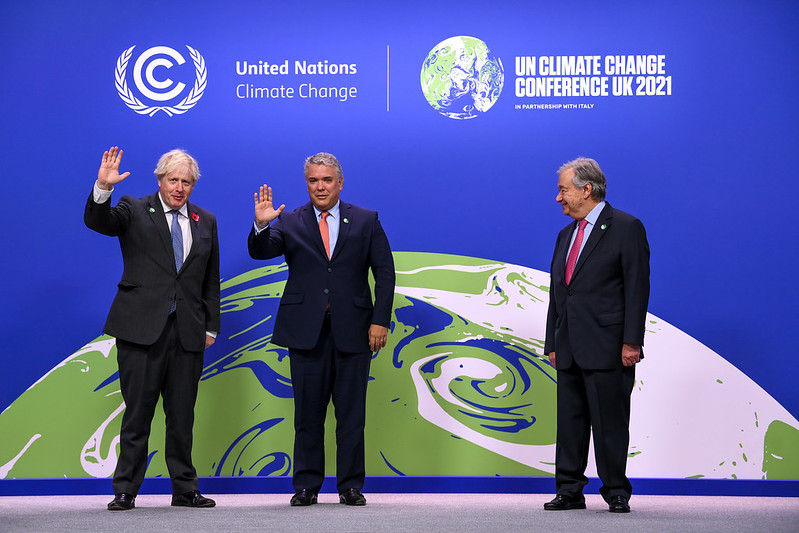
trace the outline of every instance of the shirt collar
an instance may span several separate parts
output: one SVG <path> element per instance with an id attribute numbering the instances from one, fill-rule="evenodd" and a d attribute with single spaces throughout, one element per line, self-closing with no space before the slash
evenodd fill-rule
<path id="1" fill-rule="evenodd" d="M 338 219 L 340 210 L 340 199 L 332 208 L 328 210 L 329 216 L 333 217 L 334 219 Z M 315 205 L 313 205 L 312 203 L 316 218 L 319 219 L 322 211 L 318 209 Z"/>
<path id="2" fill-rule="evenodd" d="M 164 213 L 168 214 L 173 209 L 165 203 L 161 196 L 159 191 L 157 195 L 160 202 L 163 208 Z M 188 218 L 188 212 L 187 203 L 183 203 L 185 204 L 178 210 L 181 215 Z"/>
<path id="3" fill-rule="evenodd" d="M 603 200 L 593 208 L 585 218 L 586 221 L 592 226 L 594 226 L 600 214 L 604 208 L 607 203 Z"/>

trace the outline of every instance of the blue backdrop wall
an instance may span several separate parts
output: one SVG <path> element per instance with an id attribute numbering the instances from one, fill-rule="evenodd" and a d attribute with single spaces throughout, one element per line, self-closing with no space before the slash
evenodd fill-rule
<path id="1" fill-rule="evenodd" d="M 344 200 L 377 209 L 395 252 L 428 252 L 488 260 L 548 273 L 556 232 L 568 222 L 555 202 L 557 167 L 579 155 L 597 158 L 609 179 L 608 201 L 645 221 L 652 251 L 651 312 L 738 368 L 795 418 L 799 415 L 796 303 L 799 299 L 797 233 L 791 197 L 790 162 L 799 149 L 797 84 L 799 80 L 799 5 L 792 1 L 615 2 L 549 1 L 428 3 L 318 2 L 190 2 L 29 2 L 0 3 L 0 63 L 2 219 L 2 367 L 0 409 L 6 409 L 43 375 L 99 335 L 122 268 L 117 243 L 85 229 L 81 216 L 103 150 L 117 144 L 125 150 L 122 168 L 133 173 L 114 194 L 146 195 L 156 190 L 153 168 L 160 153 L 182 146 L 198 158 L 203 176 L 191 200 L 218 215 L 223 280 L 262 266 L 248 258 L 245 241 L 252 219 L 252 195 L 263 182 L 274 186 L 277 201 L 293 208 L 307 201 L 300 167 L 305 157 L 320 150 L 337 154 L 345 170 Z M 433 72 L 459 82 L 459 67 L 438 54 L 439 67 L 425 62 L 446 39 L 466 36 L 459 45 L 489 66 L 473 85 L 484 92 L 443 103 Z M 152 80 L 136 83 L 136 59 L 156 46 L 173 50 L 152 68 Z M 692 360 L 674 357 L 687 381 L 668 392 L 701 404 L 703 391 L 691 387 Z M 140 88 L 153 81 L 186 88 L 171 100 L 150 99 Z"/>

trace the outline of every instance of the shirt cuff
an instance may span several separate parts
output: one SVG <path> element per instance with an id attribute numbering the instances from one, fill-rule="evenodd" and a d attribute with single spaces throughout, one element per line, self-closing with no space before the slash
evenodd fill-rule
<path id="1" fill-rule="evenodd" d="M 268 223 L 264 226 L 259 226 L 259 225 L 256 220 L 255 222 L 254 220 L 254 230 L 256 235 L 260 234 L 263 231 L 269 228 L 270 224 Z"/>
<path id="2" fill-rule="evenodd" d="M 105 202 L 109 200 L 111 196 L 113 191 L 113 186 L 110 191 L 102 189 L 98 186 L 97 180 L 94 185 L 93 192 L 93 198 L 94 202 L 99 204 Z"/>

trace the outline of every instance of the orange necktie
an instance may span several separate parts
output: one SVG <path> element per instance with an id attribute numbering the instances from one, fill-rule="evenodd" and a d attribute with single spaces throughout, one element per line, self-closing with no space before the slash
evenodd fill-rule
<path id="1" fill-rule="evenodd" d="M 321 214 L 319 225 L 320 232 L 328 259 L 330 258 L 329 228 L 328 224 L 326 220 L 327 216 L 329 216 L 329 212 L 324 210 Z"/>

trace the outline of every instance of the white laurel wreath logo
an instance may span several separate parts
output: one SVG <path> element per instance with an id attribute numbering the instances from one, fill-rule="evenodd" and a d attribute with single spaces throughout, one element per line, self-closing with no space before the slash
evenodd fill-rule
<path id="1" fill-rule="evenodd" d="M 141 102 L 128 87 L 126 79 L 126 69 L 135 45 L 122 53 L 118 58 L 115 71 L 116 88 L 120 97 L 128 107 L 140 114 L 146 114 L 152 116 L 159 111 L 163 111 L 170 116 L 174 114 L 182 114 L 192 108 L 202 96 L 206 87 L 206 81 L 207 73 L 204 58 L 197 50 L 187 46 L 195 66 L 196 78 L 194 86 L 187 96 L 177 104 L 173 106 L 149 106 Z"/>

